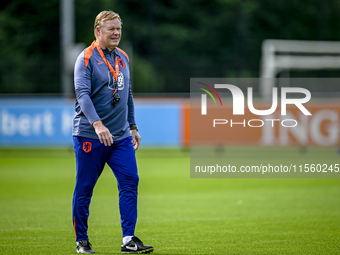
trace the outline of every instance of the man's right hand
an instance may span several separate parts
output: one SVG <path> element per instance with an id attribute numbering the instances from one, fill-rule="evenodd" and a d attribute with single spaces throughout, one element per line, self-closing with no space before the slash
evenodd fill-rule
<path id="1" fill-rule="evenodd" d="M 99 138 L 100 142 L 106 146 L 111 146 L 113 143 L 113 137 L 114 137 L 110 132 L 103 124 L 101 120 L 100 120 L 93 122 L 93 126 L 95 129 L 95 131 L 97 135 Z"/>

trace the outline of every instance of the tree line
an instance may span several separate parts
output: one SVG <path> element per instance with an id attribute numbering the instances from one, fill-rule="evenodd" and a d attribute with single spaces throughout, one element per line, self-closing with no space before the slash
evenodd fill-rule
<path id="1" fill-rule="evenodd" d="M 332 0 L 192 0 L 75 0 L 76 34 L 76 42 L 82 42 L 88 45 L 94 40 L 93 31 L 94 20 L 99 11 L 109 9 L 119 13 L 123 21 L 121 48 L 131 53 L 133 89 L 135 93 L 154 93 L 189 92 L 190 77 L 258 77 L 262 42 L 266 39 L 321 40 L 338 41 L 340 36 L 338 29 L 340 22 L 340 1 Z M 40 1 L 32 0 L 2 1 L 0 6 L 0 93 L 61 93 L 60 75 L 59 18 L 59 0 Z"/>

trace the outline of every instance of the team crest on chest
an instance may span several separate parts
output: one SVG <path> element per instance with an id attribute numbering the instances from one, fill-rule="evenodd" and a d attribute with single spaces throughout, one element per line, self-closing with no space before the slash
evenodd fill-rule
<path id="1" fill-rule="evenodd" d="M 123 60 L 124 59 L 119 58 L 118 61 L 119 65 L 123 68 L 125 68 L 125 64 Z"/>

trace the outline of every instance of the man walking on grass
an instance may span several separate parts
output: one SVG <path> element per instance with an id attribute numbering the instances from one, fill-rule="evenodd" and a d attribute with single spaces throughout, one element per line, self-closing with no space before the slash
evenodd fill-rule
<path id="1" fill-rule="evenodd" d="M 131 87 L 128 55 L 118 47 L 121 37 L 122 20 L 117 13 L 110 11 L 102 11 L 96 17 L 94 27 L 95 41 L 79 55 L 75 65 L 74 77 L 76 98 L 75 110 L 76 114 L 73 121 L 73 135 L 77 173 L 73 201 L 73 222 L 76 235 L 77 253 L 95 253 L 89 241 L 87 234 L 88 225 L 89 207 L 94 187 L 106 163 L 110 166 L 117 180 L 119 192 L 119 205 L 123 238 L 121 248 L 121 253 L 150 253 L 155 249 L 151 246 L 145 246 L 139 238 L 134 235 L 137 216 L 137 192 L 139 180 L 135 155 L 135 151 L 139 147 L 141 138 L 136 125 L 134 113 L 134 105 Z"/>

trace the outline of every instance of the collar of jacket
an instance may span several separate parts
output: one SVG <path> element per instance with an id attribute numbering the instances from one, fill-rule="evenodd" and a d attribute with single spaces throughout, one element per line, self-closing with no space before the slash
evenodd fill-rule
<path id="1" fill-rule="evenodd" d="M 119 56 L 119 52 L 116 47 L 111 51 L 110 52 L 106 46 L 103 50 L 103 47 L 102 49 L 105 54 L 113 55 L 114 53 L 118 56 Z"/>

